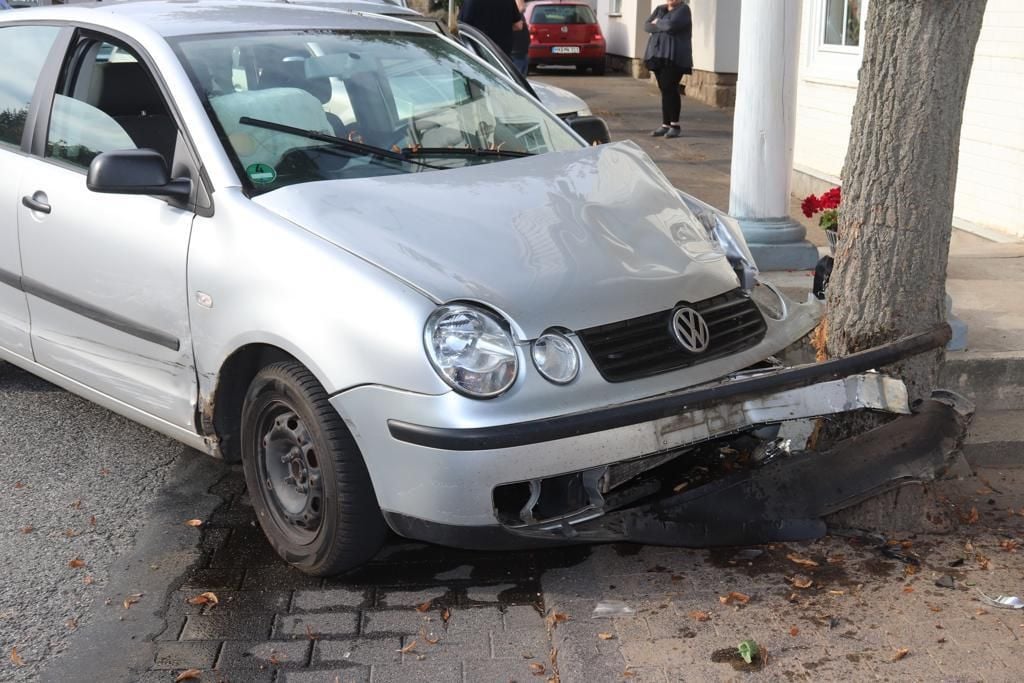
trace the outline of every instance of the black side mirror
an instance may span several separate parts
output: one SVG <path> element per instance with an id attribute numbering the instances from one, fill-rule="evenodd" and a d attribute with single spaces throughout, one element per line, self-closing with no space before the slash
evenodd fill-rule
<path id="1" fill-rule="evenodd" d="M 137 149 L 107 152 L 99 155 L 90 164 L 86 181 L 87 186 L 90 191 L 101 193 L 162 196 L 178 200 L 187 200 L 191 194 L 191 180 L 186 178 L 171 180 L 164 157 L 152 149 Z"/>
<path id="2" fill-rule="evenodd" d="M 567 121 L 570 127 L 587 142 L 591 144 L 604 144 L 610 142 L 610 133 L 607 125 L 603 118 L 592 116 L 585 116 L 571 119 Z"/>

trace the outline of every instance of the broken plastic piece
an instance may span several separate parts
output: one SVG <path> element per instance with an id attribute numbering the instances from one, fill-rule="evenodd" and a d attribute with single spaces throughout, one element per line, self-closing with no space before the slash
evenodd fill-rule
<path id="1" fill-rule="evenodd" d="M 1015 596 L 1010 596 L 998 595 L 993 598 L 988 596 L 979 589 L 978 592 L 981 596 L 982 602 L 991 606 L 1006 609 L 1024 609 L 1024 600 Z"/>
<path id="2" fill-rule="evenodd" d="M 738 644 L 738 651 L 740 655 L 747 664 L 751 664 L 754 657 L 756 657 L 760 652 L 758 644 L 752 639 L 747 639 Z"/>
<path id="3" fill-rule="evenodd" d="M 948 575 L 944 575 L 935 581 L 935 585 L 942 588 L 955 589 L 956 587 L 956 582 L 953 576 Z"/>
<path id="4" fill-rule="evenodd" d="M 592 613 L 592 618 L 608 618 L 624 616 L 631 616 L 636 614 L 635 610 L 623 601 L 619 600 L 604 600 L 597 603 Z"/>

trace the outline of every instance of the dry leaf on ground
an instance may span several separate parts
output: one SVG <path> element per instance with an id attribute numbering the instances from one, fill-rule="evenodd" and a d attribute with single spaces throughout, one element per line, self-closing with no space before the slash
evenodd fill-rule
<path id="1" fill-rule="evenodd" d="M 86 585 L 92 585 L 95 581 L 95 579 L 90 575 L 86 575 L 83 579 L 83 583 Z"/>
<path id="2" fill-rule="evenodd" d="M 721 603 L 727 605 L 734 603 L 745 605 L 750 601 L 750 596 L 740 592 L 733 591 L 727 595 L 718 597 Z"/>
<path id="3" fill-rule="evenodd" d="M 418 605 L 417 604 L 416 610 L 421 613 L 429 611 L 431 608 L 434 600 L 429 600 Z"/>
<path id="4" fill-rule="evenodd" d="M 710 620 L 711 616 L 709 612 L 700 610 L 694 610 L 689 613 L 690 617 L 697 621 L 704 622 Z"/>
<path id="5" fill-rule="evenodd" d="M 21 489 L 25 486 L 21 481 L 17 481 L 16 483 L 15 481 L 14 488 L 17 489 Z"/>
<path id="6" fill-rule="evenodd" d="M 615 638 L 614 634 L 605 632 L 597 633 L 597 637 L 602 640 L 610 640 Z"/>
<path id="7" fill-rule="evenodd" d="M 77 619 L 73 618 L 69 618 L 65 623 L 66 627 L 71 630 L 77 629 L 78 624 Z"/>
<path id="8" fill-rule="evenodd" d="M 133 605 L 139 602 L 143 596 L 143 593 L 138 593 L 127 596 L 123 601 L 123 605 L 124 609 L 130 609 L 132 605 Z"/>
<path id="9" fill-rule="evenodd" d="M 64 536 L 68 538 L 73 538 L 79 535 L 76 531 L 70 528 L 69 528 L 64 532 Z"/>
<path id="10" fill-rule="evenodd" d="M 190 519 L 185 522 L 185 525 L 192 527 L 199 527 L 203 525 L 203 521 L 199 519 Z"/>
<path id="11" fill-rule="evenodd" d="M 892 661 L 898 661 L 906 657 L 910 652 L 909 648 L 900 648 L 895 651 L 893 656 Z"/>
<path id="12" fill-rule="evenodd" d="M 28 526 L 21 527 L 19 531 L 23 534 L 27 534 L 30 533 L 34 531 L 34 527 L 30 525 L 26 525 Z"/>
<path id="13" fill-rule="evenodd" d="M 450 609 L 446 607 L 442 611 L 441 616 L 443 624 L 447 624 L 450 619 L 451 615 Z"/>
<path id="14" fill-rule="evenodd" d="M 183 671 L 174 679 L 175 683 L 181 683 L 182 681 L 193 680 L 198 680 L 201 675 L 201 671 L 198 669 L 189 669 L 184 671 Z"/>
<path id="15" fill-rule="evenodd" d="M 191 605 L 215 605 L 219 604 L 219 600 L 216 594 L 212 592 L 205 592 L 201 594 L 187 599 L 186 602 Z"/>
<path id="16" fill-rule="evenodd" d="M 789 553 L 786 557 L 792 562 L 804 566 L 815 567 L 820 566 L 818 562 L 812 559 L 803 557 L 798 555 L 794 553 Z"/>
<path id="17" fill-rule="evenodd" d="M 12 647 L 10 655 L 10 661 L 17 666 L 23 666 L 25 662 L 17 651 L 17 647 Z"/>
<path id="18" fill-rule="evenodd" d="M 967 524 L 976 524 L 980 518 L 979 513 L 976 507 L 972 507 L 965 520 Z"/>
<path id="19" fill-rule="evenodd" d="M 529 667 L 533 675 L 538 676 L 546 674 L 546 668 L 544 664 L 537 662 L 529 663 Z"/>
<path id="20" fill-rule="evenodd" d="M 623 671 L 622 676 L 625 678 L 632 678 L 637 676 L 636 672 L 627 669 Z"/>
<path id="21" fill-rule="evenodd" d="M 799 628 L 795 626 L 794 626 L 790 628 L 789 633 L 792 637 L 796 637 L 799 633 Z"/>
<path id="22" fill-rule="evenodd" d="M 801 589 L 805 589 L 810 588 L 813 584 L 813 579 L 801 574 L 797 574 L 791 577 L 788 577 L 788 581 L 795 587 Z"/>
<path id="23" fill-rule="evenodd" d="M 95 515 L 92 515 L 89 520 L 90 527 L 91 526 L 96 526 L 97 521 Z"/>
<path id="24" fill-rule="evenodd" d="M 549 628 L 550 628 L 557 624 L 565 622 L 569 620 L 569 616 L 567 614 L 556 612 L 558 611 L 553 611 L 549 613 L 546 619 Z"/>
<path id="25" fill-rule="evenodd" d="M 412 640 L 405 646 L 396 651 L 403 654 L 407 654 L 413 651 L 417 644 L 417 640 Z"/>
<path id="26" fill-rule="evenodd" d="M 1018 541 L 1007 539 L 1000 542 L 1000 548 L 1005 552 L 1015 552 L 1018 548 Z"/>
<path id="27" fill-rule="evenodd" d="M 308 624 L 305 627 L 306 635 L 308 640 L 313 641 L 317 640 L 317 635 L 311 628 Z"/>
<path id="28" fill-rule="evenodd" d="M 81 499 L 77 499 L 72 502 L 71 507 L 75 509 L 81 509 L 82 502 Z"/>
<path id="29" fill-rule="evenodd" d="M 86 563 L 79 558 L 75 558 L 70 560 L 67 567 L 74 569 L 78 569 L 84 567 Z"/>

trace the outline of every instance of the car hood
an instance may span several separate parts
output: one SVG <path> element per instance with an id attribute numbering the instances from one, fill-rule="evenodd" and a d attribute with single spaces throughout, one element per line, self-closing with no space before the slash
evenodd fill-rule
<path id="1" fill-rule="evenodd" d="M 570 114 L 575 114 L 579 116 L 591 116 L 591 110 L 584 100 L 568 90 L 538 81 L 530 80 L 529 83 L 544 107 L 559 116 L 564 116 Z"/>
<path id="2" fill-rule="evenodd" d="M 518 336 L 530 340 L 552 325 L 577 330 L 668 309 L 682 301 L 695 302 L 737 287 L 737 280 L 722 251 L 707 239 L 706 232 L 666 178 L 640 148 L 629 141 L 448 170 L 419 172 L 385 177 L 315 182 L 290 186 L 258 196 L 254 201 L 297 225 L 403 279 L 438 302 L 480 301 L 508 316 Z"/>

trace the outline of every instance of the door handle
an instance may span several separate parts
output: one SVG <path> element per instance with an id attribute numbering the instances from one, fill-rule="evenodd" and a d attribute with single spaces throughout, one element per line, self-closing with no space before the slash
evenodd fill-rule
<path id="1" fill-rule="evenodd" d="M 51 214 L 51 205 L 45 201 L 45 194 L 43 200 L 36 199 L 35 196 L 29 196 L 27 195 L 22 197 L 22 204 L 31 210 L 45 214 Z"/>

